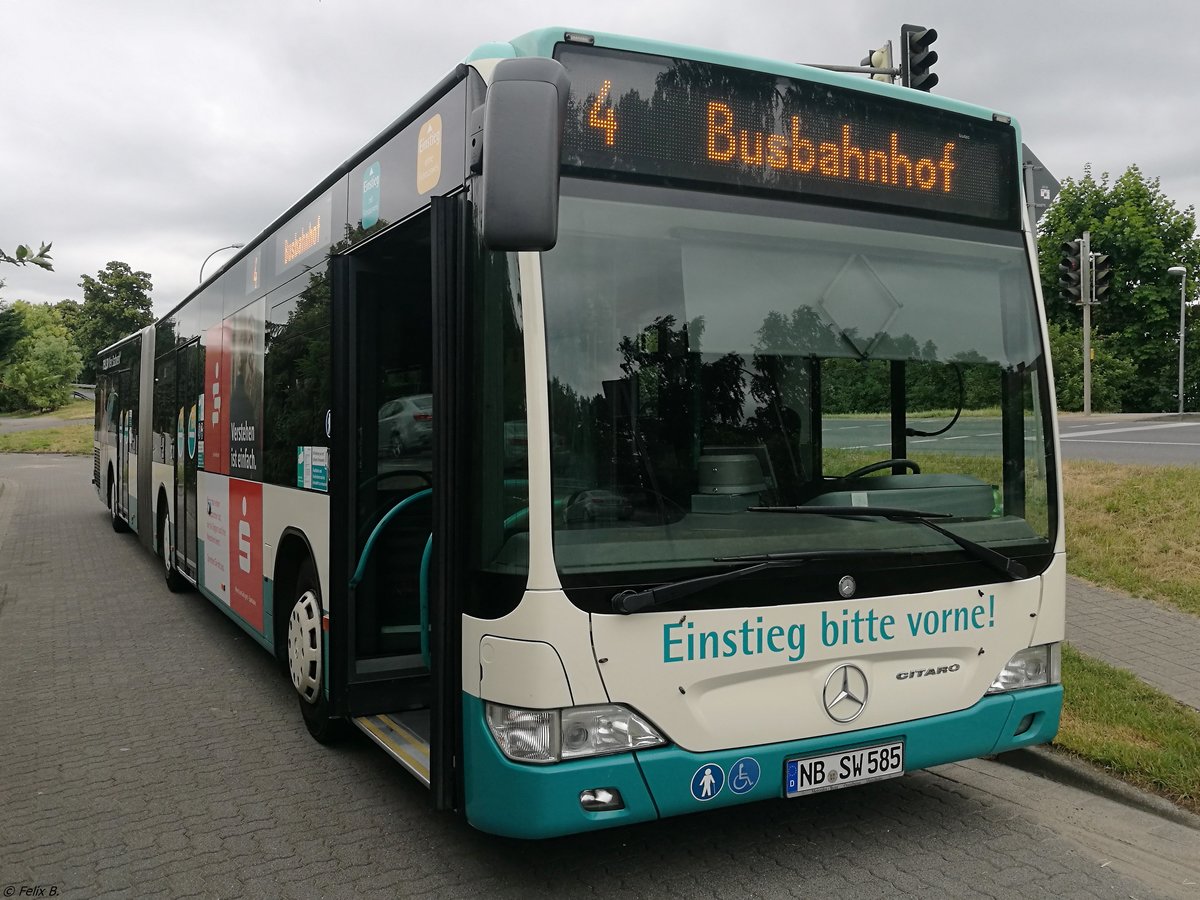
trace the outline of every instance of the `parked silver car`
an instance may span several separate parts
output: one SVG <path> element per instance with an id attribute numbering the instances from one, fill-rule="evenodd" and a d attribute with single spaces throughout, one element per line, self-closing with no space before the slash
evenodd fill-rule
<path id="1" fill-rule="evenodd" d="M 389 455 L 395 459 L 419 449 L 425 449 L 431 446 L 433 422 L 433 401 L 431 393 L 393 399 L 380 407 L 378 419 L 378 447 L 380 456 Z"/>

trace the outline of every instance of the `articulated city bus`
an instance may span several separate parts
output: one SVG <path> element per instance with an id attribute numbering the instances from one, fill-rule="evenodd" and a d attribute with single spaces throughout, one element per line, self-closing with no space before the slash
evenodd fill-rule
<path id="1" fill-rule="evenodd" d="M 161 558 L 168 588 L 198 590 L 287 667 L 306 728 L 322 743 L 356 725 L 431 789 L 432 802 L 488 832 L 532 838 L 564 834 L 764 799 L 793 798 L 1050 740 L 1059 726 L 1065 571 L 1053 387 L 1029 221 L 1023 217 L 1018 129 L 1009 116 L 862 77 L 616 36 L 547 30 L 481 48 L 159 321 L 100 353 L 94 483 L 118 530 L 130 529 Z"/>

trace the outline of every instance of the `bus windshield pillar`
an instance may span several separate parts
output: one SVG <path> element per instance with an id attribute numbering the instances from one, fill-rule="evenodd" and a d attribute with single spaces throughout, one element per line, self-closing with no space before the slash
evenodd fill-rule
<path id="1" fill-rule="evenodd" d="M 904 360 L 891 361 L 890 370 L 891 449 L 891 459 L 902 459 L 906 457 L 906 372 Z M 902 475 L 907 470 L 902 466 L 894 466 L 891 474 Z"/>

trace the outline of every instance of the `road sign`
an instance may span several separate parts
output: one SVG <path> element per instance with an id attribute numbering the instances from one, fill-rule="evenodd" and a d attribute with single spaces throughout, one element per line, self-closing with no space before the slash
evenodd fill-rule
<path id="1" fill-rule="evenodd" d="M 1024 142 L 1022 150 L 1024 184 L 1026 193 L 1026 201 L 1031 222 L 1037 222 L 1060 191 L 1060 184 Z"/>

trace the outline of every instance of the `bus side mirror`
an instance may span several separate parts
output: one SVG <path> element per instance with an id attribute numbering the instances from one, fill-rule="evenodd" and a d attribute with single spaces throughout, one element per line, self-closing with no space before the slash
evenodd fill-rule
<path id="1" fill-rule="evenodd" d="M 492 83 L 488 90 L 484 115 L 482 161 L 482 235 L 485 246 L 496 251 L 551 250 L 557 241 L 562 133 L 570 84 L 564 68 L 555 60 L 543 58 L 504 59 L 496 65 Z"/>

